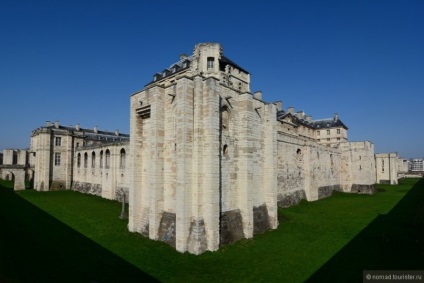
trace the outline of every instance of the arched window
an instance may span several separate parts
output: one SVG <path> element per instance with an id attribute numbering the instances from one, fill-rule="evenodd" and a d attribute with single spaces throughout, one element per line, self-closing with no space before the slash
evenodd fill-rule
<path id="1" fill-rule="evenodd" d="M 91 161 L 91 167 L 94 168 L 95 168 L 95 153 L 93 150 L 91 157 L 92 158 Z"/>
<path id="2" fill-rule="evenodd" d="M 81 153 L 78 153 L 77 158 L 77 167 L 80 168 L 81 162 Z"/>
<path id="3" fill-rule="evenodd" d="M 108 150 L 106 150 L 105 157 L 105 168 L 110 168 L 110 151 Z"/>
<path id="4" fill-rule="evenodd" d="M 87 168 L 88 160 L 88 155 L 86 152 L 84 155 L 84 168 Z"/>
<path id="5" fill-rule="evenodd" d="M 100 151 L 100 162 L 99 167 L 102 168 L 103 168 L 103 151 L 104 150 Z"/>
<path id="6" fill-rule="evenodd" d="M 126 156 L 126 154 L 125 149 L 122 148 L 120 152 L 120 168 L 125 168 Z"/>

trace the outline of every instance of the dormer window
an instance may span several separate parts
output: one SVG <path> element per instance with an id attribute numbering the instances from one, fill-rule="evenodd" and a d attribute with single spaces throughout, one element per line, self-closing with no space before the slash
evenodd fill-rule
<path id="1" fill-rule="evenodd" d="M 209 70 L 213 70 L 214 68 L 214 57 L 207 57 L 207 69 Z"/>

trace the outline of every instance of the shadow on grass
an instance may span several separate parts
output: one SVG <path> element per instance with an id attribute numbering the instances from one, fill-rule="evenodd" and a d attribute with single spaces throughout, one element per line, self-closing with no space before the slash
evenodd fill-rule
<path id="1" fill-rule="evenodd" d="M 143 272 L 124 260 L 95 243 L 15 194 L 11 188 L 6 188 L 0 184 L 0 282 L 100 282 L 157 282 L 154 278 Z"/>
<path id="2" fill-rule="evenodd" d="M 420 179 L 409 191 L 393 209 L 387 214 L 379 216 L 325 264 L 314 274 L 309 278 L 307 282 L 362 282 L 362 278 L 363 270 L 424 270 L 424 180 Z M 385 193 L 385 191 L 380 191 L 380 193 Z"/>

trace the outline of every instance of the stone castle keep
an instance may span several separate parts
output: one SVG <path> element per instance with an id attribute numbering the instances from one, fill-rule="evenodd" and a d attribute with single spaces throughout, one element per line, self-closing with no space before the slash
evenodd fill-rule
<path id="1" fill-rule="evenodd" d="M 374 145 L 369 141 L 349 142 L 347 138 L 347 128 L 337 114 L 327 119 L 314 120 L 302 111 L 296 113 L 292 107 L 283 110 L 281 102 L 265 102 L 261 92 L 250 93 L 250 73 L 223 55 L 221 44 L 203 43 L 195 46 L 192 56 L 182 55 L 179 61 L 154 76 L 144 89 L 131 95 L 130 124 L 130 135 L 79 127 L 67 127 L 49 123 L 33 131 L 31 139 L 31 148 L 28 152 L 30 173 L 36 190 L 70 189 L 118 200 L 123 192 L 129 197 L 129 231 L 140 233 L 152 239 L 167 242 L 181 252 L 200 253 L 217 250 L 220 246 L 257 235 L 278 226 L 278 207 L 286 207 L 297 204 L 302 198 L 311 201 L 330 196 L 333 191 L 373 194 L 375 182 L 397 183 L 396 154 L 374 154 Z"/>

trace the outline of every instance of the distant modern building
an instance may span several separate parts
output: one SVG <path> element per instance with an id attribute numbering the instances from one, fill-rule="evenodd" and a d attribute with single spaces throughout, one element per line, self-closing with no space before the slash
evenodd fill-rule
<path id="1" fill-rule="evenodd" d="M 412 159 L 410 162 L 410 171 L 415 172 L 424 172 L 424 159 L 420 159 L 416 158 L 418 159 Z"/>

